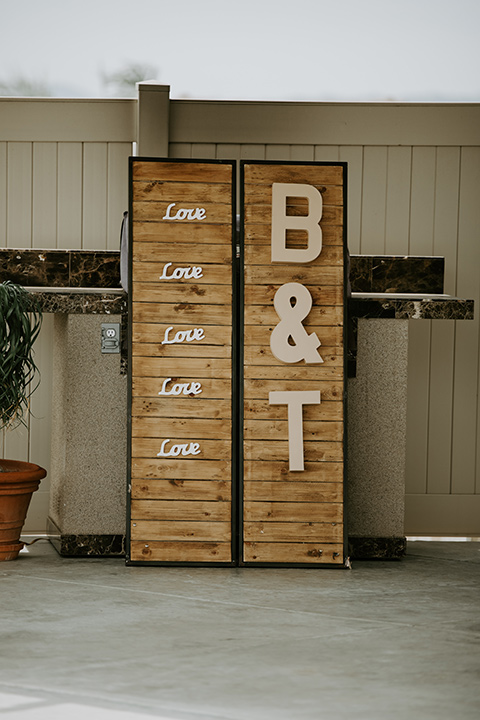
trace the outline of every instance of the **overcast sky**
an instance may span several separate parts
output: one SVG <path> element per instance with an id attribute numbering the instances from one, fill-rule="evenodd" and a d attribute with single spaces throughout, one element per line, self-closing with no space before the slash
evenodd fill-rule
<path id="1" fill-rule="evenodd" d="M 480 101 L 480 0 L 19 0 L 0 0 L 2 35 L 0 46 L 0 83 L 21 77 L 47 84 L 56 96 L 83 97 L 111 96 L 113 91 L 102 83 L 102 74 L 111 74 L 134 62 L 156 67 L 154 79 L 171 86 L 171 98 L 295 100 L 431 100 Z"/>

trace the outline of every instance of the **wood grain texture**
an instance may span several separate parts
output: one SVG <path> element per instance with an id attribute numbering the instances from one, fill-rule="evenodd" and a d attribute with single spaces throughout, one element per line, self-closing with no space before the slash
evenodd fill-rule
<path id="1" fill-rule="evenodd" d="M 343 562 L 343 455 L 344 415 L 343 396 L 344 366 L 343 336 L 344 308 L 343 189 L 342 184 L 343 168 L 330 166 L 248 165 L 244 166 L 245 241 L 244 306 L 243 506 L 243 561 L 250 563 L 283 563 L 334 564 Z M 322 227 L 322 251 L 316 259 L 307 263 L 271 263 L 272 187 L 273 182 L 312 184 L 321 192 L 323 201 Z M 313 305 L 307 316 L 299 320 L 308 333 L 315 332 L 321 344 L 317 349 L 324 362 L 307 364 L 304 360 L 288 364 L 276 358 L 270 348 L 271 333 L 281 320 L 274 306 L 275 294 L 285 283 L 299 283 L 309 290 Z M 289 427 L 287 406 L 270 405 L 268 399 L 271 391 L 301 391 L 320 390 L 320 404 L 302 406 L 303 457 L 305 465 L 303 471 L 289 471 Z M 286 198 L 286 216 L 308 215 L 308 202 L 305 197 Z M 306 231 L 288 229 L 285 240 L 287 248 L 304 248 L 308 239 Z"/>

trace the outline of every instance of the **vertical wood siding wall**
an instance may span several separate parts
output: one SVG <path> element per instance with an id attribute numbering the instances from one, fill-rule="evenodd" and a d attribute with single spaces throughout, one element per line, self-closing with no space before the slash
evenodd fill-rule
<path id="1" fill-rule="evenodd" d="M 24 111 L 22 124 L 32 126 L 29 133 L 32 141 L 16 140 L 23 132 L 16 119 L 7 129 L 0 120 L 0 247 L 21 248 L 118 250 L 120 229 L 123 213 L 128 207 L 128 157 L 132 154 L 133 128 L 130 141 L 96 141 L 98 137 L 115 135 L 109 115 L 104 116 L 103 127 L 97 122 L 91 127 L 88 119 L 93 107 L 88 103 L 66 103 L 70 111 L 74 105 L 77 122 L 74 141 L 35 140 L 36 137 L 68 137 L 68 124 L 59 116 L 66 107 L 56 103 L 51 104 L 48 115 L 35 126 L 33 116 L 39 103 L 24 101 L 20 109 Z M 50 464 L 52 372 L 53 316 L 45 314 L 41 334 L 34 349 L 41 376 L 41 382 L 31 401 L 32 413 L 27 426 L 0 434 L 0 455 L 21 460 L 30 460 L 48 469 Z M 49 479 L 48 474 L 33 499 L 25 527 L 26 532 L 45 533 L 49 496 Z M 11 105 L 2 104 L 0 111 L 11 111 Z M 16 112 L 20 106 L 20 101 L 13 104 Z M 121 112 L 125 110 L 123 105 L 115 109 Z"/>

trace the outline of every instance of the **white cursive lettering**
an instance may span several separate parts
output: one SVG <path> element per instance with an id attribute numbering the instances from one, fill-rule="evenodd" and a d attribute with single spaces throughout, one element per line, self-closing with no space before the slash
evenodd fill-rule
<path id="1" fill-rule="evenodd" d="M 165 439 L 162 443 L 160 452 L 156 454 L 159 457 L 177 457 L 181 454 L 183 456 L 193 455 L 197 455 L 201 452 L 199 443 L 195 443 L 175 444 L 167 451 L 165 451 L 166 444 L 172 441 L 169 439 Z"/>
<path id="2" fill-rule="evenodd" d="M 159 277 L 160 280 L 179 279 L 183 278 L 188 280 L 189 279 L 197 279 L 203 277 L 203 271 L 202 267 L 196 266 L 182 267 L 178 267 L 174 269 L 170 275 L 167 274 L 167 269 L 173 264 L 169 262 L 164 265 L 162 273 Z"/>
<path id="3" fill-rule="evenodd" d="M 185 342 L 191 342 L 195 340 L 201 341 L 205 338 L 205 334 L 203 328 L 194 328 L 190 330 L 177 331 L 177 332 L 172 340 L 168 339 L 169 334 L 171 330 L 174 330 L 172 325 L 165 330 L 164 339 L 162 340 L 162 344 L 172 344 Z"/>
<path id="4" fill-rule="evenodd" d="M 170 212 L 174 207 L 176 203 L 172 203 L 168 205 L 167 210 L 165 216 L 161 219 L 168 220 L 202 220 L 206 218 L 206 210 L 203 208 L 180 208 L 176 211 L 175 215 L 171 215 Z"/>
<path id="5" fill-rule="evenodd" d="M 181 394 L 189 396 L 202 394 L 202 386 L 200 382 L 182 383 L 175 383 L 171 388 L 167 390 L 167 386 L 172 380 L 172 378 L 166 378 L 163 382 L 161 390 L 157 395 L 166 396 L 177 396 Z"/>

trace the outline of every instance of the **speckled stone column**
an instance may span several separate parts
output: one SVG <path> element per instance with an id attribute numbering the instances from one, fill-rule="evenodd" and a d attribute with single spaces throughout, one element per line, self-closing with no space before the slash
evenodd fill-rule
<path id="1" fill-rule="evenodd" d="M 125 530 L 126 485 L 127 383 L 125 375 L 120 375 L 120 354 L 101 354 L 101 322 L 120 322 L 120 315 L 101 315 L 57 314 L 55 318 L 54 379 L 50 510 L 48 526 L 52 542 L 62 555 L 113 555 L 122 553 Z"/>
<path id="2" fill-rule="evenodd" d="M 348 471 L 347 494 L 347 526 L 351 556 L 356 557 L 399 557 L 405 552 L 404 515 L 407 383 L 408 320 L 364 319 L 358 320 L 357 375 L 348 381 Z"/>

